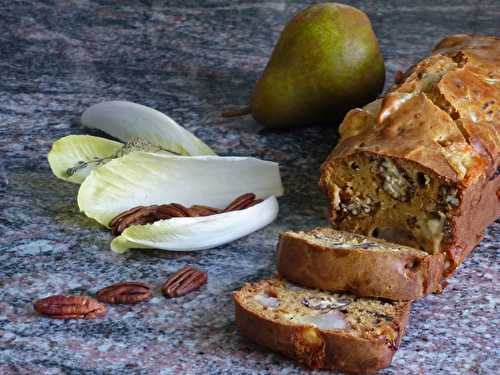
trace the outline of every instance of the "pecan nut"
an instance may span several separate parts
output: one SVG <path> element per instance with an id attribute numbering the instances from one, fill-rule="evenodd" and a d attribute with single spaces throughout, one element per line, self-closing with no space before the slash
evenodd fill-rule
<path id="1" fill-rule="evenodd" d="M 166 205 L 154 205 L 150 206 L 139 206 L 128 210 L 115 217 L 109 224 L 112 229 L 112 233 L 115 235 L 119 235 L 128 227 L 132 225 L 138 225 L 149 224 L 159 220 L 166 219 L 177 216 L 182 216 L 182 215 L 172 210 L 168 210 L 162 206 L 168 206 Z"/>
<path id="2" fill-rule="evenodd" d="M 75 295 L 76 296 L 55 295 L 40 299 L 34 302 L 34 309 L 40 314 L 55 319 L 93 319 L 106 313 L 106 306 L 91 297 Z"/>
<path id="3" fill-rule="evenodd" d="M 264 200 L 262 199 L 256 199 L 256 195 L 253 193 L 246 193 L 241 195 L 232 201 L 223 211 L 224 212 L 236 211 L 245 209 L 253 206 L 262 202 Z"/>
<path id="4" fill-rule="evenodd" d="M 132 225 L 139 225 L 150 224 L 160 220 L 169 219 L 175 217 L 183 217 L 204 216 L 202 215 L 198 215 L 196 211 L 174 202 L 173 204 L 142 206 L 135 207 L 124 212 L 114 218 L 109 224 L 112 229 L 112 233 L 115 235 L 119 235 L 128 227 Z"/>
<path id="5" fill-rule="evenodd" d="M 255 194 L 251 193 L 247 193 L 238 197 L 231 202 L 224 210 L 224 212 L 234 211 L 241 210 L 246 208 L 254 202 L 256 197 Z"/>
<path id="6" fill-rule="evenodd" d="M 151 298 L 152 292 L 152 287 L 148 284 L 140 282 L 123 282 L 111 285 L 100 290 L 97 294 L 98 301 L 111 304 L 132 304 L 145 301 Z"/>
<path id="7" fill-rule="evenodd" d="M 208 216 L 220 213 L 223 211 L 221 209 L 215 208 L 209 206 L 201 205 L 194 205 L 189 208 L 190 212 L 191 210 L 192 216 Z"/>
<path id="8" fill-rule="evenodd" d="M 208 274 L 192 266 L 186 266 L 181 269 L 169 277 L 163 285 L 162 288 L 162 292 L 166 298 L 173 298 L 181 296 L 198 289 L 208 282 Z"/>

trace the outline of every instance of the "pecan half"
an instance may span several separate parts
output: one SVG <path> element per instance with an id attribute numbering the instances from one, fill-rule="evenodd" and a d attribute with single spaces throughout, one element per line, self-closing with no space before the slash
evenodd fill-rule
<path id="1" fill-rule="evenodd" d="M 169 277 L 163 285 L 162 288 L 162 292 L 166 298 L 173 298 L 181 296 L 198 289 L 208 281 L 208 274 L 192 266 L 186 266 L 181 269 Z"/>
<path id="2" fill-rule="evenodd" d="M 215 214 L 221 213 L 222 211 L 221 209 L 215 208 L 209 206 L 201 205 L 194 205 L 189 208 L 189 210 L 194 214 L 191 216 L 209 216 Z"/>
<path id="3" fill-rule="evenodd" d="M 150 299 L 152 294 L 152 287 L 148 284 L 140 282 L 123 282 L 111 285 L 100 290 L 97 294 L 98 301 L 111 304 L 132 304 L 144 301 Z"/>
<path id="4" fill-rule="evenodd" d="M 229 204 L 224 210 L 224 212 L 234 211 L 241 210 L 246 208 L 254 202 L 256 197 L 255 194 L 251 193 L 247 193 L 238 197 Z"/>
<path id="5" fill-rule="evenodd" d="M 171 203 L 170 205 L 166 205 L 170 207 L 170 210 L 174 211 L 177 216 L 174 217 L 192 217 L 194 216 L 192 211 L 190 211 L 190 209 L 180 204 L 176 203 Z"/>
<path id="6" fill-rule="evenodd" d="M 110 226 L 114 235 L 120 235 L 129 225 L 138 225 L 149 224 L 159 220 L 172 218 L 173 217 L 179 217 L 184 216 L 184 213 L 177 208 L 166 205 L 153 205 L 151 206 L 139 206 L 126 211 L 117 216 L 110 222 Z"/>
<path id="7" fill-rule="evenodd" d="M 229 204 L 225 209 L 221 209 L 200 205 L 194 205 L 188 208 L 178 203 L 174 203 L 161 205 L 141 206 L 135 207 L 124 212 L 114 218 L 109 224 L 114 235 L 119 235 L 128 227 L 132 225 L 139 225 L 150 224 L 156 221 L 168 219 L 175 217 L 191 217 L 208 216 L 220 213 L 241 210 L 262 202 L 262 199 L 254 199 L 257 197 L 252 193 L 247 193 L 238 197 Z"/>
<path id="8" fill-rule="evenodd" d="M 34 308 L 38 313 L 54 319 L 93 319 L 106 313 L 106 306 L 91 297 L 85 296 L 75 296 L 56 295 L 40 299 L 34 302 Z"/>

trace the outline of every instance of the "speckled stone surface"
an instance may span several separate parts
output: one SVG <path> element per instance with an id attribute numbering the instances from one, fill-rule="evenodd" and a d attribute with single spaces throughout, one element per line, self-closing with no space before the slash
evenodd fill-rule
<path id="1" fill-rule="evenodd" d="M 1 1 L 0 10 L 0 374 L 299 374 L 308 372 L 295 363 L 256 346 L 236 334 L 230 293 L 245 282 L 271 275 L 274 270 L 274 249 L 279 231 L 287 228 L 304 229 L 325 223 L 325 202 L 317 187 L 318 167 L 337 140 L 334 130 L 313 128 L 277 133 L 263 130 L 249 118 L 221 120 L 219 110 L 245 103 L 254 81 L 264 66 L 282 25 L 307 2 L 283 1 L 75 1 Z M 280 199 L 281 212 L 278 220 L 272 225 L 230 245 L 198 253 L 144 251 L 122 256 L 109 251 L 110 234 L 78 212 L 75 199 L 78 187 L 52 177 L 45 157 L 53 141 L 60 137 L 84 132 L 73 121 L 89 105 L 108 99 L 125 99 L 152 106 L 172 116 L 223 155 L 251 155 L 280 162 L 287 195 Z M 495 374 L 499 363 L 499 245 L 500 224 L 491 225 L 485 239 L 452 279 L 446 293 L 415 302 L 408 330 L 392 366 L 381 374 Z M 370 15 L 385 55 L 389 82 L 396 70 L 408 67 L 443 35 L 460 32 L 499 33 L 500 6 L 498 1 L 353 1 Z M 209 271 L 209 284 L 200 291 L 179 299 L 165 300 L 157 289 L 150 303 L 112 307 L 104 318 L 93 321 L 54 321 L 38 316 L 32 309 L 32 300 L 51 294 L 93 293 L 102 287 L 121 280 L 144 280 L 158 285 L 172 272 L 187 263 Z"/>

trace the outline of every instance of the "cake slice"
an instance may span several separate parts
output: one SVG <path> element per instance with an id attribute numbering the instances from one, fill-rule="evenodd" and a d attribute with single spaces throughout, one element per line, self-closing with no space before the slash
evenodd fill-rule
<path id="1" fill-rule="evenodd" d="M 252 284 L 247 284 L 240 290 L 234 293 L 236 324 L 243 335 L 255 342 L 300 362 L 311 368 L 337 370 L 352 373 L 373 373 L 389 365 L 403 335 L 412 302 L 399 302 L 357 297 L 350 294 L 340 294 L 298 287 L 280 278 L 272 278 Z"/>
<path id="2" fill-rule="evenodd" d="M 431 292 L 440 292 L 444 261 L 444 254 L 430 255 L 424 251 L 360 235 L 327 228 L 317 228 L 309 232 L 298 232 L 288 231 L 281 234 L 277 252 L 277 263 L 278 273 L 285 278 L 300 285 L 332 291 L 348 291 L 360 296 L 379 297 L 395 300 L 412 300 L 420 298 Z"/>

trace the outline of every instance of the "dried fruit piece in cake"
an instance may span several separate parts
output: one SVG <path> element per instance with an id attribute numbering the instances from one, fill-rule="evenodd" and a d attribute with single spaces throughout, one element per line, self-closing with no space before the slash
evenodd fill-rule
<path id="1" fill-rule="evenodd" d="M 281 234 L 277 251 L 277 267 L 279 275 L 302 286 L 334 291 L 348 291 L 360 296 L 379 297 L 395 300 L 412 300 L 420 298 L 429 293 L 441 291 L 441 283 L 444 261 L 443 254 L 430 255 L 424 251 L 369 237 L 327 228 L 317 228 L 308 232 L 298 232 L 288 231 Z"/>
<path id="2" fill-rule="evenodd" d="M 373 373 L 390 365 L 393 356 L 402 338 L 412 302 L 397 302 L 355 297 L 349 294 L 339 294 L 297 287 L 277 277 L 251 284 L 247 284 L 240 290 L 234 293 L 236 324 L 243 335 L 256 342 L 288 357 L 295 359 L 311 368 L 337 370 L 353 373 Z"/>
<path id="3" fill-rule="evenodd" d="M 445 39 L 439 43 L 433 54 L 413 67 L 384 98 L 347 114 L 340 128 L 341 139 L 322 167 L 320 184 L 331 201 L 331 220 L 334 228 L 380 238 L 418 248 L 432 254 L 445 254 L 445 275 L 450 274 L 481 239 L 485 228 L 500 214 L 500 202 L 497 194 L 500 190 L 500 177 L 498 171 L 500 160 L 500 136 L 499 132 L 500 110 L 500 37 L 456 35 Z"/>

